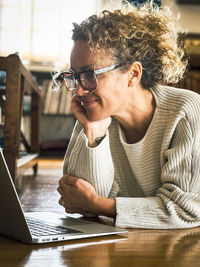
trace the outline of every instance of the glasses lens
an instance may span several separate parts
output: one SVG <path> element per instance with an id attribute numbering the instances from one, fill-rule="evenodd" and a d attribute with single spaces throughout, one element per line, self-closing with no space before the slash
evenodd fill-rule
<path id="1" fill-rule="evenodd" d="M 97 82 L 96 77 L 94 71 L 87 71 L 80 74 L 80 79 L 82 86 L 86 89 L 90 91 L 95 90 L 97 86 Z"/>
<path id="2" fill-rule="evenodd" d="M 53 77 L 53 89 L 61 87 L 63 83 L 63 79 L 60 74 L 59 76 L 58 74 L 58 77 L 56 72 L 55 77 Z"/>
<path id="3" fill-rule="evenodd" d="M 76 89 L 76 80 L 74 76 L 70 73 L 65 73 L 63 77 L 64 81 L 65 81 L 65 85 L 66 85 L 68 90 L 72 90 Z"/>

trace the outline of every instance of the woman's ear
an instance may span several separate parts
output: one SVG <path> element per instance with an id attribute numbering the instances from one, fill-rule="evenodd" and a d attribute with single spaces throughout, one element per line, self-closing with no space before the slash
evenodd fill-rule
<path id="1" fill-rule="evenodd" d="M 142 75 L 142 66 L 140 62 L 136 61 L 137 62 L 132 63 L 129 68 L 129 81 L 128 85 L 131 86 L 132 86 L 137 83 L 140 82 Z"/>

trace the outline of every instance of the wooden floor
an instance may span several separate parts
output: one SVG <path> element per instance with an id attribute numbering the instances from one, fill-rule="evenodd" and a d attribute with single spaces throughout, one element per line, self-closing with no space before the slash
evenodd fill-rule
<path id="1" fill-rule="evenodd" d="M 153 230 L 135 229 L 129 230 L 128 234 L 104 237 L 91 238 L 73 241 L 68 241 L 57 243 L 38 245 L 27 245 L 4 237 L 0 237 L 0 266 L 5 267 L 14 266 L 55 267 L 59 266 L 80 267 L 145 267 L 200 267 L 200 228 L 177 230 Z M 59 196 L 56 190 L 58 181 L 62 174 L 62 160 L 45 160 L 43 159 L 39 161 L 38 175 L 30 182 L 31 177 L 28 173 L 25 178 L 27 180 L 25 193 L 20 196 L 24 210 L 29 211 L 42 211 L 46 210 L 53 211 L 64 212 L 63 208 L 58 205 Z"/>

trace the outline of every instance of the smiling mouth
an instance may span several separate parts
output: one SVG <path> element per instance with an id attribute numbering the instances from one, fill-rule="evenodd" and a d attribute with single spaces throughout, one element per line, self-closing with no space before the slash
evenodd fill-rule
<path id="1" fill-rule="evenodd" d="M 96 103 L 97 102 L 99 101 L 96 99 L 94 100 L 88 100 L 82 101 L 80 102 L 81 106 L 87 106 L 85 107 L 90 106 Z"/>
<path id="2" fill-rule="evenodd" d="M 82 107 L 85 108 L 83 107 L 88 107 L 93 105 L 100 101 L 98 98 L 90 97 L 92 98 L 86 97 L 81 96 L 83 97 L 81 97 L 76 95 L 75 97 L 74 95 L 74 101 Z"/>

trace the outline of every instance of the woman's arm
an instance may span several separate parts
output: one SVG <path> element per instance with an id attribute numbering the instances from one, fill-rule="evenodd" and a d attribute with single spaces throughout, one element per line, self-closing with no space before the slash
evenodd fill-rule
<path id="1" fill-rule="evenodd" d="M 83 128 L 81 124 L 78 121 L 73 132 L 72 137 L 67 150 L 64 161 L 63 173 L 68 174 L 72 176 L 81 178 L 90 183 L 94 187 L 97 194 L 103 197 L 108 197 L 110 191 L 113 183 L 114 175 L 114 170 L 110 148 L 109 143 L 109 131 L 107 131 L 107 134 L 100 144 L 92 149 L 88 145 L 88 141 Z"/>
<path id="2" fill-rule="evenodd" d="M 76 212 L 87 213 L 89 212 L 98 215 L 102 215 L 112 217 L 114 218 L 116 215 L 115 200 L 113 199 L 105 198 L 98 195 L 91 184 L 80 178 L 75 177 L 68 175 L 64 175 L 60 180 L 58 190 L 61 196 L 59 203 L 64 206 L 67 212 L 72 213 Z"/>

